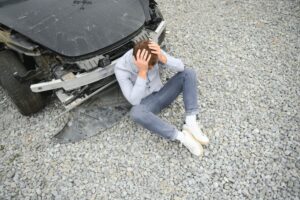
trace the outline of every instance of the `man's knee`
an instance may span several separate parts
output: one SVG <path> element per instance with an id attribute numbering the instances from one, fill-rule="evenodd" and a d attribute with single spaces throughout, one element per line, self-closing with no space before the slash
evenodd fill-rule
<path id="1" fill-rule="evenodd" d="M 184 71 L 184 74 L 188 77 L 192 77 L 196 78 L 196 72 L 193 68 L 189 67 L 185 67 L 183 73 Z"/>
<path id="2" fill-rule="evenodd" d="M 147 111 L 144 105 L 138 104 L 140 105 L 136 105 L 132 106 L 132 107 L 129 114 L 131 119 L 136 122 L 139 122 L 144 121 L 144 120 L 146 116 L 145 116 L 147 112 Z"/>
<path id="3" fill-rule="evenodd" d="M 197 79 L 197 76 L 196 72 L 193 68 L 189 67 L 185 67 L 184 72 L 183 70 L 185 80 L 193 80 L 193 81 Z"/>

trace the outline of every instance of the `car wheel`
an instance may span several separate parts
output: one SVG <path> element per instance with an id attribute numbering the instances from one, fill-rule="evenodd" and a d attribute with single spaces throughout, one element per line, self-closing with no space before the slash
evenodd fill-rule
<path id="1" fill-rule="evenodd" d="M 25 115 L 29 115 L 37 112 L 44 108 L 45 104 L 45 100 L 41 93 L 33 93 L 30 88 L 30 82 L 21 83 L 12 75 L 16 72 L 20 74 L 25 74 L 27 70 L 18 58 L 13 52 L 8 50 L 0 51 L 0 71 L 1 69 L 0 78 L 0 82 L 3 88 L 7 94 L 12 100 L 21 114 Z"/>

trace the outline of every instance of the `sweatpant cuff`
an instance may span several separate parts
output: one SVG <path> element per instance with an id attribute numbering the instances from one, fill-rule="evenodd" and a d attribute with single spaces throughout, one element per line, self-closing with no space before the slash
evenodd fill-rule
<path id="1" fill-rule="evenodd" d="M 185 113 L 185 117 L 191 115 L 195 115 L 199 114 L 199 109 L 194 109 L 196 110 L 186 111 Z"/>
<path id="2" fill-rule="evenodd" d="M 172 141 L 176 140 L 176 139 L 178 135 L 178 130 L 176 128 L 172 137 L 170 137 L 171 142 Z"/>

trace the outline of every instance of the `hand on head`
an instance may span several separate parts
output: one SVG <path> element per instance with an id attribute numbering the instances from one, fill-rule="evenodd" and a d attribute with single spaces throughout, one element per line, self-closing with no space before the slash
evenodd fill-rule
<path id="1" fill-rule="evenodd" d="M 158 61 L 164 61 L 167 59 L 160 59 L 164 57 L 161 52 L 160 46 L 154 42 L 152 41 L 147 40 L 143 40 L 135 44 L 134 48 L 133 49 L 133 55 L 135 59 L 134 60 L 135 65 L 139 68 L 139 71 L 147 72 L 147 71 L 152 69 Z"/>
<path id="2" fill-rule="evenodd" d="M 149 52 L 145 49 L 142 50 L 142 52 L 139 48 L 136 55 L 136 59 L 134 61 L 135 65 L 139 68 L 139 71 L 142 71 L 147 72 L 148 70 L 148 63 L 151 57 L 151 53 Z"/>
<path id="3" fill-rule="evenodd" d="M 155 54 L 159 57 L 161 54 L 161 50 L 160 46 L 156 43 L 152 41 L 150 41 L 148 47 L 149 45 L 150 50 L 151 48 L 151 53 L 154 53 Z"/>
<path id="4" fill-rule="evenodd" d="M 160 47 L 158 44 L 152 41 L 150 41 L 149 45 L 148 45 L 151 50 L 151 53 L 155 54 L 156 55 L 157 55 L 158 60 L 163 63 L 165 64 L 167 62 L 167 58 L 163 55 Z"/>

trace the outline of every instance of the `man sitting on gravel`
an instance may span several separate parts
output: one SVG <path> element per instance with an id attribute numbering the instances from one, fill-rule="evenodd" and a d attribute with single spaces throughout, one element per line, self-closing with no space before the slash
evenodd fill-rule
<path id="1" fill-rule="evenodd" d="M 133 106 L 130 111 L 130 116 L 134 121 L 150 131 L 170 140 L 178 140 L 182 143 L 194 154 L 200 156 L 203 151 L 201 144 L 208 144 L 209 140 L 206 135 L 203 134 L 196 121 L 196 114 L 198 114 L 197 92 L 197 79 L 196 72 L 191 68 L 185 67 L 182 61 L 171 56 L 161 49 L 159 45 L 151 41 L 145 40 L 136 44 L 134 48 L 125 53 L 116 64 L 114 71 L 118 82 L 125 97 Z M 156 115 L 163 109 L 172 103 L 182 91 L 184 103 L 186 119 L 182 131 L 180 131 L 173 125 L 163 120 Z M 159 73 L 159 66 L 170 69 L 177 72 L 173 77 L 169 79 L 165 85 L 162 84 Z"/>

